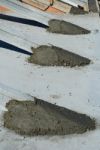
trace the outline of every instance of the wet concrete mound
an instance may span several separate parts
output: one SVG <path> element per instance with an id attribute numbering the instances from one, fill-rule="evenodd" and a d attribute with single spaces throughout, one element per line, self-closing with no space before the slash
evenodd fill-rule
<path id="1" fill-rule="evenodd" d="M 95 121 L 89 117 L 84 114 L 81 114 L 59 106 L 40 100 L 36 98 L 34 98 L 34 101 L 26 101 L 10 100 L 6 105 L 8 111 L 4 113 L 4 126 L 10 129 L 15 131 L 17 133 L 23 135 L 27 135 L 31 136 L 38 135 L 61 135 L 74 134 L 74 133 L 78 134 L 86 132 L 87 130 L 91 130 L 95 129 Z"/>
<path id="2" fill-rule="evenodd" d="M 49 32 L 56 33 L 64 34 L 71 35 L 76 35 L 85 34 L 89 34 L 90 32 L 90 31 L 81 27 L 76 25 L 69 22 L 68 22 L 61 20 L 52 19 L 47 23 L 49 24 L 49 28 L 47 29 Z"/>
<path id="3" fill-rule="evenodd" d="M 84 14 L 88 14 L 89 13 L 81 8 L 73 7 L 72 7 L 70 11 L 71 14 L 76 15 Z"/>
<path id="4" fill-rule="evenodd" d="M 32 48 L 33 53 L 28 60 L 31 63 L 37 64 L 45 66 L 72 66 L 70 67 L 78 66 L 82 66 L 86 65 L 90 63 L 90 60 L 89 59 L 76 54 L 65 50 L 61 48 L 55 46 L 51 46 L 44 45 L 40 46 L 36 48 Z"/>

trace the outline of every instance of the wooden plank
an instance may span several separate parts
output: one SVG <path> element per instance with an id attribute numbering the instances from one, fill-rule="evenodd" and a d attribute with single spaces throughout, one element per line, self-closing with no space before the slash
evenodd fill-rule
<path id="1" fill-rule="evenodd" d="M 64 12 L 56 8 L 52 7 L 47 7 L 49 8 L 45 11 L 52 13 L 59 14 L 64 14 Z"/>
<path id="2" fill-rule="evenodd" d="M 69 13 L 72 7 L 73 6 L 71 6 L 67 4 L 65 4 L 59 1 L 55 0 L 54 4 L 55 5 L 51 6 L 62 11 L 66 13 Z"/>
<path id="3" fill-rule="evenodd" d="M 12 11 L 8 8 L 3 6 L 0 6 L 0 12 L 9 12 Z"/>
<path id="4" fill-rule="evenodd" d="M 42 3 L 48 6 L 50 5 L 51 2 L 52 4 L 52 0 L 32 0 L 30 1 L 35 2 Z"/>
<path id="5" fill-rule="evenodd" d="M 26 3 L 34 7 L 36 7 L 42 10 L 47 10 L 49 12 L 53 12 L 58 13 L 56 12 L 60 13 L 63 12 L 61 13 L 65 12 L 69 12 L 71 8 L 71 6 L 69 5 L 56 0 L 54 0 L 54 2 L 52 6 L 51 5 L 50 6 L 51 2 L 50 0 L 46 1 L 48 0 L 21 0 L 21 1 Z"/>
<path id="6" fill-rule="evenodd" d="M 48 6 L 48 5 L 35 0 L 21 0 L 21 1 L 34 7 L 38 8 L 42 10 L 46 10 Z"/>

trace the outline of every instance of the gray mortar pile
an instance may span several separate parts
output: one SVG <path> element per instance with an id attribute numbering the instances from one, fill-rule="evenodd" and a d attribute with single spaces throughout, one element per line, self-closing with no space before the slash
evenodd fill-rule
<path id="1" fill-rule="evenodd" d="M 27 135 L 31 136 L 38 135 L 64 135 L 77 133 L 78 134 L 86 132 L 87 130 L 91 130 L 95 129 L 95 121 L 89 117 L 84 114 L 81 114 L 70 110 L 44 101 L 36 98 L 35 97 L 34 101 L 26 101 L 10 100 L 6 105 L 8 112 L 5 112 L 4 115 L 4 126 L 8 128 L 9 129 L 13 130 L 17 133 L 23 135 Z"/>
<path id="2" fill-rule="evenodd" d="M 81 27 L 76 25 L 69 22 L 68 22 L 61 20 L 52 19 L 47 23 L 49 24 L 49 28 L 47 29 L 49 32 L 56 33 L 64 34 L 71 35 L 75 35 L 86 34 L 90 33 L 90 31 Z"/>
<path id="3" fill-rule="evenodd" d="M 68 66 L 72 67 L 77 66 L 82 66 L 86 65 L 90 63 L 90 60 L 87 58 L 83 57 L 79 55 L 68 51 L 58 47 L 54 46 L 49 46 L 43 45 L 41 46 L 40 46 L 36 48 L 32 48 L 33 53 L 28 60 L 31 64 L 32 63 L 45 66 Z"/>

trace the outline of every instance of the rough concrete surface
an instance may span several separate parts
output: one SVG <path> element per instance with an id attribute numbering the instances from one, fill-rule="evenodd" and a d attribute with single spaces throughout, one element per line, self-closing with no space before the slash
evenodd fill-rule
<path id="1" fill-rule="evenodd" d="M 44 101 L 36 98 L 34 98 L 34 101 L 26 101 L 10 100 L 6 105 L 8 112 L 5 112 L 4 115 L 4 126 L 22 135 L 28 135 L 32 136 L 37 135 L 61 135 L 72 134 L 77 133 L 77 134 L 86 132 L 87 130 L 91 130 L 95 129 L 95 121 L 89 117 L 84 114 L 80 114 L 76 112 L 70 110 Z"/>
<path id="2" fill-rule="evenodd" d="M 99 6 L 97 0 L 88 0 L 89 10 L 91 12 L 98 13 L 99 11 Z"/>
<path id="3" fill-rule="evenodd" d="M 86 34 L 90 33 L 90 31 L 81 27 L 76 25 L 69 22 L 68 22 L 61 20 L 51 19 L 50 21 L 49 19 L 48 25 L 49 23 L 49 28 L 47 29 L 49 32 L 56 33 L 66 34 L 71 35 Z"/>
<path id="4" fill-rule="evenodd" d="M 31 63 L 33 63 L 46 66 L 72 66 L 70 67 L 78 66 L 82 66 L 86 65 L 90 63 L 90 60 L 89 59 L 78 55 L 71 52 L 65 50 L 61 48 L 54 46 L 49 46 L 43 45 L 41 46 L 40 46 L 36 48 L 32 48 L 33 53 L 28 60 Z"/>

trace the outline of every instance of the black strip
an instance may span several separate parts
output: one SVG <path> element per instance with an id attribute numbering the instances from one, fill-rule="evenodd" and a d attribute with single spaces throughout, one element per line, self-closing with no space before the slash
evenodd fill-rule
<path id="1" fill-rule="evenodd" d="M 37 21 L 33 20 L 26 19 L 13 16 L 6 15 L 4 14 L 0 14 L 0 19 L 2 19 L 15 22 L 29 25 L 34 26 L 40 27 L 43 28 L 48 28 L 48 26 L 44 24 Z"/>
<path id="2" fill-rule="evenodd" d="M 0 40 L 0 47 L 8 49 L 14 51 L 25 54 L 30 55 L 32 55 L 32 53 L 20 48 L 8 43 L 4 41 Z"/>

